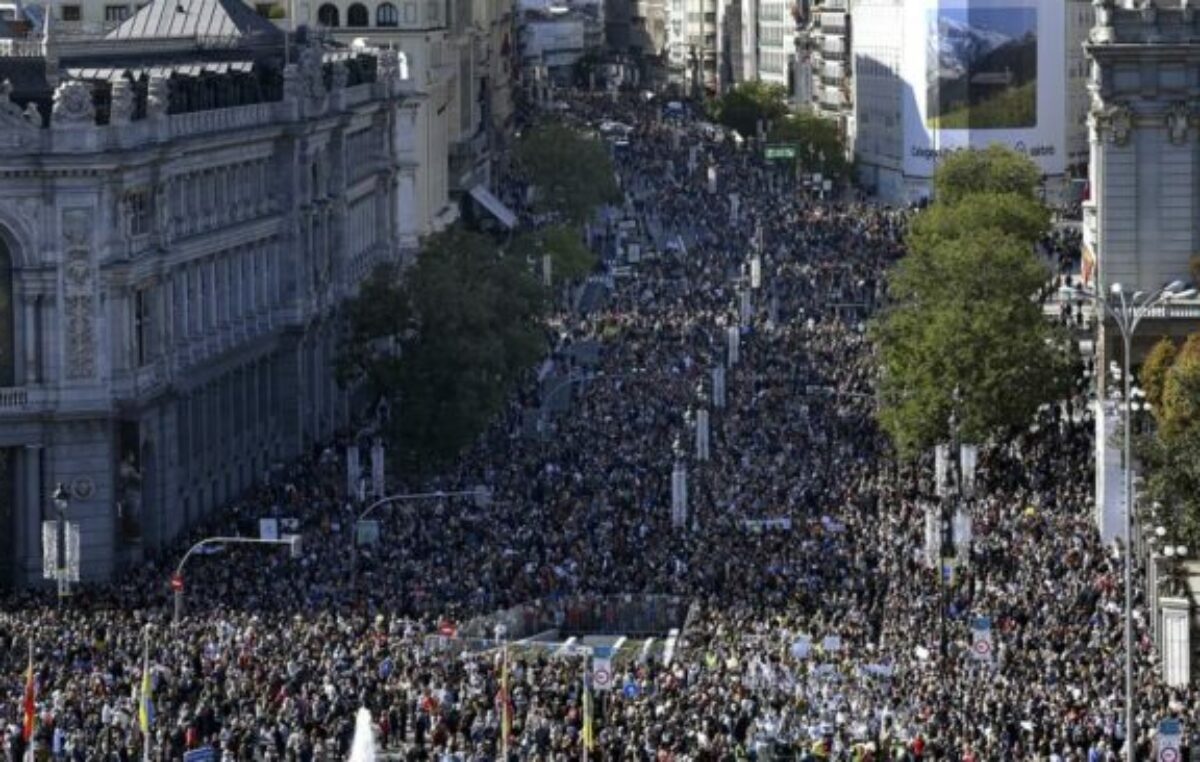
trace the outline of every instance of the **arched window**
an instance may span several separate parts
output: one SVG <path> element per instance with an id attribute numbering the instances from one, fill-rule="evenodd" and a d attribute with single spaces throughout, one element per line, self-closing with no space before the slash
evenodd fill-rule
<path id="1" fill-rule="evenodd" d="M 376 14 L 376 25 L 379 27 L 394 27 L 398 26 L 399 20 L 399 15 L 396 6 L 390 2 L 384 2 L 378 6 Z"/>
<path id="2" fill-rule="evenodd" d="M 320 6 L 318 10 L 318 22 L 320 26 L 333 28 L 340 25 L 339 11 L 336 6 L 327 3 Z"/>
<path id="3" fill-rule="evenodd" d="M 358 2 L 350 6 L 347 11 L 347 27 L 367 27 L 369 24 L 369 14 L 366 7 Z"/>
<path id="4" fill-rule="evenodd" d="M 14 385 L 16 381 L 15 344 L 15 327 L 14 282 L 13 261 L 6 241 L 0 237 L 0 387 Z"/>

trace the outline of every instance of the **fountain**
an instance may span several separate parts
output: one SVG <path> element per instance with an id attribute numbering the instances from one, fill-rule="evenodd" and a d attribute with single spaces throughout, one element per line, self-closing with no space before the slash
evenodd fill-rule
<path id="1" fill-rule="evenodd" d="M 376 747 L 371 715 L 368 709 L 363 707 L 358 710 L 356 721 L 356 727 L 349 758 L 349 762 L 376 762 Z"/>

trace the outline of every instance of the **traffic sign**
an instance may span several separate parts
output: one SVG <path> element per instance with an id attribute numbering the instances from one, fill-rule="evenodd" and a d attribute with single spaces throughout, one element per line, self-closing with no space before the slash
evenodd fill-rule
<path id="1" fill-rule="evenodd" d="M 791 160 L 796 158 L 796 147 L 791 145 L 769 145 L 765 147 L 764 156 L 765 160 L 771 161 L 782 160 Z"/>
<path id="2" fill-rule="evenodd" d="M 1160 721 L 1156 741 L 1158 762 L 1180 762 L 1181 758 L 1182 734 L 1182 727 L 1180 721 L 1176 719 L 1166 719 Z"/>
<path id="3" fill-rule="evenodd" d="M 640 689 L 638 685 L 635 681 L 631 680 L 624 685 L 623 692 L 627 699 L 635 699 L 640 693 Z"/>
<path id="4" fill-rule="evenodd" d="M 174 574 L 171 578 L 170 583 L 171 589 L 175 592 L 183 592 L 184 588 L 184 579 L 182 575 L 178 574 Z"/>

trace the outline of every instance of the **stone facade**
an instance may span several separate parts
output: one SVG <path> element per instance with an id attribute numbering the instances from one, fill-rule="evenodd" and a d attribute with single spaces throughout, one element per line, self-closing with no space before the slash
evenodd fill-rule
<path id="1" fill-rule="evenodd" d="M 1200 250 L 1200 191 L 1200 144 L 1195 105 L 1200 89 L 1200 49 L 1194 42 L 1200 34 L 1200 3 L 1190 0 L 1179 2 L 1141 2 L 1137 8 L 1123 7 L 1110 0 L 1095 0 L 1096 22 L 1086 48 L 1089 65 L 1089 198 L 1083 202 L 1084 277 L 1102 293 L 1118 282 L 1127 293 L 1154 290 L 1172 280 L 1191 281 L 1190 261 Z M 1097 457 L 1108 466 L 1096 469 L 1096 519 L 1105 537 L 1124 536 L 1124 506 L 1120 452 L 1111 435 L 1120 428 L 1117 410 L 1111 406 L 1096 418 Z M 1166 334 L 1181 336 L 1196 329 L 1200 306 L 1192 301 L 1159 309 L 1142 323 L 1134 340 L 1133 365 L 1155 340 Z M 1101 320 L 1096 345 L 1097 397 L 1107 399 L 1109 361 L 1121 362 L 1121 337 L 1112 324 Z"/>
<path id="2" fill-rule="evenodd" d="M 262 478 L 272 463 L 301 453 L 348 420 L 348 402 L 331 377 L 338 307 L 376 263 L 397 258 L 405 249 L 401 221 L 412 214 L 411 190 L 404 190 L 402 151 L 412 142 L 403 85 L 389 51 L 377 52 L 375 75 L 355 82 L 347 64 L 310 45 L 283 72 L 282 97 L 246 105 L 178 112 L 153 80 L 135 109 L 115 87 L 107 121 L 94 112 L 96 83 L 71 78 L 56 87 L 48 122 L 0 97 L 0 523 L 4 581 L 20 586 L 41 579 L 40 521 L 54 516 L 49 496 L 60 482 L 72 493 L 68 517 L 82 526 L 82 576 L 98 580 L 173 539 L 193 523 Z"/>

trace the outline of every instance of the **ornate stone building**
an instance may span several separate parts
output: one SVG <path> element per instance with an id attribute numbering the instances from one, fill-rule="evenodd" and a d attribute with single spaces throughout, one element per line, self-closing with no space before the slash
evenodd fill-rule
<path id="1" fill-rule="evenodd" d="M 51 40 L 11 41 L 0 62 L 0 350 L 0 582 L 23 585 L 41 578 L 40 521 L 55 516 L 49 497 L 60 482 L 70 491 L 69 519 L 81 525 L 83 577 L 102 578 L 157 547 L 261 478 L 272 462 L 301 453 L 348 419 L 348 401 L 332 380 L 336 310 L 373 265 L 405 251 L 400 220 L 407 213 L 399 182 L 411 136 L 398 116 L 407 88 L 394 51 L 334 50 L 314 39 L 299 39 L 285 51 L 283 34 L 234 0 L 186 0 L 199 17 L 218 21 L 219 37 L 178 26 L 177 0 L 156 0 L 102 40 L 72 49 Z"/>
<path id="2" fill-rule="evenodd" d="M 1109 0 L 1095 0 L 1096 22 L 1088 43 L 1090 110 L 1088 119 L 1090 150 L 1089 176 L 1090 196 L 1083 204 L 1084 278 L 1103 294 L 1116 282 L 1127 292 L 1152 291 L 1173 280 L 1191 281 L 1191 260 L 1200 252 L 1200 146 L 1195 109 L 1200 79 L 1200 1 L 1182 0 L 1118 4 Z M 1121 454 L 1111 434 L 1118 429 L 1119 411 L 1110 404 L 1096 418 L 1098 467 L 1096 473 L 1097 521 L 1105 538 L 1124 534 Z M 1196 329 L 1200 306 L 1196 302 L 1171 304 L 1155 311 L 1138 329 L 1133 356 L 1135 367 L 1146 349 L 1164 333 L 1179 336 Z M 1109 361 L 1121 362 L 1121 338 L 1112 323 L 1100 322 L 1095 361 L 1099 399 L 1108 400 Z"/>

